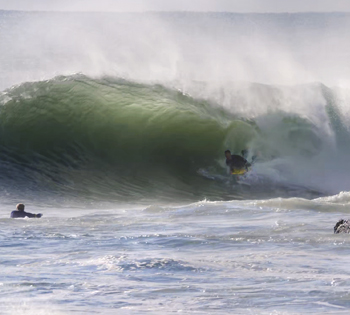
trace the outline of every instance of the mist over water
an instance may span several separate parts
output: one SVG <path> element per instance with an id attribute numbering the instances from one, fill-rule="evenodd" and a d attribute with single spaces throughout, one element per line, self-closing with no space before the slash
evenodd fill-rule
<path id="1" fill-rule="evenodd" d="M 105 74 L 137 80 L 154 80 L 162 83 L 175 81 L 186 86 L 196 81 L 210 82 L 225 87 L 233 81 L 245 81 L 272 84 L 296 84 L 314 82 L 320 82 L 333 85 L 347 81 L 348 64 L 347 59 L 350 49 L 347 39 L 349 24 L 349 15 L 340 13 L 318 14 L 245 14 L 223 13 L 47 13 L 31 13 L 2 11 L 1 54 L 3 61 L 2 76 L 4 88 L 25 81 L 25 75 L 31 80 L 50 79 L 55 75 L 69 74 L 80 72 L 90 75 L 101 75 Z"/>

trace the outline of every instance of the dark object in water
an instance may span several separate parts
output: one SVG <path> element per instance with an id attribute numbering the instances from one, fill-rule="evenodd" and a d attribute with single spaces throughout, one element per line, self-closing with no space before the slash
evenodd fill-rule
<path id="1" fill-rule="evenodd" d="M 336 224 L 334 227 L 334 232 L 335 234 L 342 233 L 350 233 L 350 224 L 349 220 L 340 219 Z"/>

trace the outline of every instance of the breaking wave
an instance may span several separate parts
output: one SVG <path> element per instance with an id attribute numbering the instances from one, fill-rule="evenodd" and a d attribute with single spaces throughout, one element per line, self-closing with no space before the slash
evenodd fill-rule
<path id="1" fill-rule="evenodd" d="M 162 199 L 175 199 L 179 197 L 191 199 L 205 198 L 216 199 L 248 198 L 260 193 L 281 195 L 280 189 L 293 195 L 305 191 L 315 191 L 320 194 L 326 194 L 333 189 L 349 189 L 350 183 L 346 180 L 338 182 L 340 186 L 328 186 L 323 182 L 334 183 L 339 172 L 345 180 L 342 157 L 349 148 L 349 133 L 338 105 L 334 91 L 321 84 L 287 88 L 255 84 L 246 84 L 246 95 L 268 95 L 274 102 L 283 91 L 300 90 L 317 91 L 324 100 L 319 106 L 304 112 L 288 111 L 279 106 L 277 111 L 269 107 L 255 115 L 247 115 L 234 109 L 242 105 L 242 97 L 233 98 L 230 107 L 220 105 L 219 100 L 188 95 L 182 91 L 156 84 L 145 84 L 109 77 L 97 79 L 82 75 L 58 76 L 48 81 L 27 82 L 4 91 L 0 98 L 1 185 L 7 190 L 15 189 L 97 197 L 101 195 L 118 200 L 157 198 Z M 250 159 L 253 154 L 260 155 L 251 176 L 243 180 L 244 186 L 231 181 L 226 174 L 222 151 L 228 148 L 237 153 L 248 147 Z M 325 114 L 322 119 L 315 119 L 317 113 L 319 118 L 320 107 Z M 341 158 L 334 162 L 337 155 Z"/>

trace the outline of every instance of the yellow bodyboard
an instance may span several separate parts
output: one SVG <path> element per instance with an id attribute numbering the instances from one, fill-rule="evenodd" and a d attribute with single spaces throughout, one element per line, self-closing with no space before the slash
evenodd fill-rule
<path id="1" fill-rule="evenodd" d="M 233 175 L 243 175 L 248 172 L 248 170 L 244 168 L 242 169 L 233 169 L 231 173 Z"/>

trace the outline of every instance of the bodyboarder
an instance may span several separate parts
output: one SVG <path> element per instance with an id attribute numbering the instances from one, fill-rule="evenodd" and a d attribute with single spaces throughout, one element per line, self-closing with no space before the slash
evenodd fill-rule
<path id="1" fill-rule="evenodd" d="M 239 171 L 243 171 L 244 169 L 246 172 L 251 165 L 245 158 L 239 155 L 231 155 L 231 151 L 227 150 L 225 152 L 226 161 L 226 165 L 229 166 L 231 174 L 232 173 Z"/>
<path id="2" fill-rule="evenodd" d="M 18 209 L 11 212 L 11 218 L 26 218 L 24 217 L 33 218 L 41 218 L 42 216 L 42 214 L 34 214 L 27 212 L 24 211 L 25 205 L 20 203 L 21 204 L 17 204 L 16 208 Z"/>

